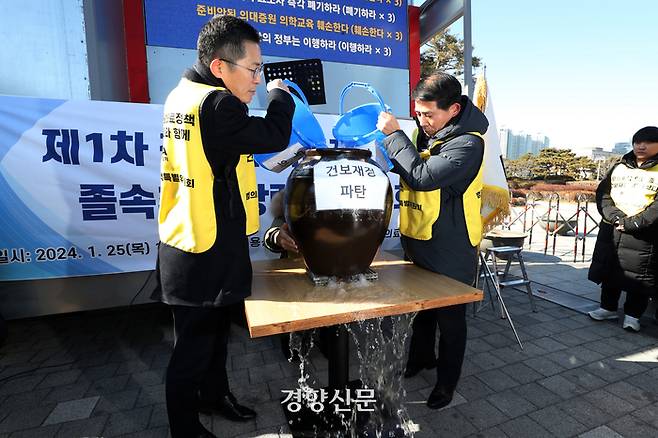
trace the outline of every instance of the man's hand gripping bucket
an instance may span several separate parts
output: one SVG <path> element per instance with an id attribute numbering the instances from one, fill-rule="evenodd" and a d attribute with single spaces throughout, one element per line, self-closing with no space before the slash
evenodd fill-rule
<path id="1" fill-rule="evenodd" d="M 339 100 L 340 117 L 331 131 L 338 143 L 338 147 L 346 147 L 368 149 L 372 152 L 378 165 L 385 171 L 391 170 L 393 166 L 382 143 L 385 135 L 376 128 L 379 112 L 390 111 L 390 107 L 384 103 L 382 98 L 378 91 L 369 84 L 361 82 L 351 82 L 342 91 Z M 377 98 L 377 102 L 360 105 L 344 113 L 343 105 L 345 96 L 351 88 L 364 88 Z"/>
<path id="2" fill-rule="evenodd" d="M 296 162 L 304 156 L 305 149 L 314 148 L 326 148 L 326 139 L 322 130 L 317 120 L 309 108 L 308 102 L 304 94 L 296 84 L 288 80 L 282 81 L 295 91 L 300 97 L 291 92 L 295 106 L 292 124 L 292 131 L 288 147 L 284 150 L 276 153 L 256 154 L 254 157 L 256 161 L 261 167 L 274 172 L 280 172 Z"/>

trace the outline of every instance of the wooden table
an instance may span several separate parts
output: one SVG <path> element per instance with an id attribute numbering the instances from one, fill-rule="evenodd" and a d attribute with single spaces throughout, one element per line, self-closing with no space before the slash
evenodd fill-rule
<path id="1" fill-rule="evenodd" d="M 360 383 L 349 382 L 349 341 L 347 332 L 342 324 L 364 319 L 402 314 L 427 309 L 479 301 L 483 299 L 482 291 L 441 275 L 420 268 L 389 253 L 380 253 L 370 267 L 379 275 L 375 282 L 343 283 L 331 284 L 327 286 L 315 286 L 306 273 L 302 259 L 282 259 L 253 262 L 254 275 L 251 296 L 244 303 L 251 338 L 321 327 L 334 326 L 336 331 L 329 344 L 328 365 L 329 389 L 342 390 Z M 306 409 L 293 415 L 284 408 L 293 436 L 313 436 L 319 430 L 346 433 L 344 419 L 336 414 L 327 412 L 316 413 Z M 396 424 L 387 426 L 387 436 L 401 436 L 402 429 Z"/>
<path id="2" fill-rule="evenodd" d="M 315 286 L 307 276 L 301 259 L 279 259 L 252 262 L 254 274 L 251 296 L 245 302 L 246 314 L 251 338 L 327 326 L 378 317 L 402 314 L 427 309 L 479 301 L 483 299 L 482 291 L 442 275 L 420 268 L 389 253 L 381 252 L 370 267 L 380 276 L 375 282 L 343 283 L 326 286 Z"/>

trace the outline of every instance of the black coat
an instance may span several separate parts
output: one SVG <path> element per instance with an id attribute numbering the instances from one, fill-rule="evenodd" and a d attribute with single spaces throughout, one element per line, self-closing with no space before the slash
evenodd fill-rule
<path id="1" fill-rule="evenodd" d="M 396 131 L 385 138 L 384 143 L 394 167 L 393 172 L 398 173 L 400 177 L 412 190 L 421 191 L 441 190 L 440 216 L 432 226 L 432 237 L 428 240 L 419 240 L 404 236 L 400 238 L 406 256 L 416 264 L 424 268 L 450 277 L 466 284 L 472 284 L 475 278 L 477 261 L 477 249 L 470 243 L 464 215 L 462 196 L 477 175 L 482 163 L 484 151 L 484 143 L 481 138 L 468 132 L 486 133 L 489 123 L 485 116 L 467 97 L 463 95 L 461 112 L 429 140 L 420 129 L 416 147 L 402 131 Z M 446 142 L 433 149 L 431 157 L 427 160 L 421 159 L 419 151 L 438 140 L 442 140 Z"/>
<path id="2" fill-rule="evenodd" d="M 251 294 L 252 271 L 247 237 L 245 231 L 246 216 L 243 208 L 235 169 L 241 154 L 256 154 L 283 150 L 288 144 L 291 132 L 294 103 L 289 93 L 275 89 L 268 94 L 269 102 L 266 117 L 249 117 L 247 107 L 236 97 L 227 92 L 215 92 L 206 97 L 200 109 L 200 127 L 204 151 L 214 175 L 213 192 L 216 219 L 218 228 L 216 240 L 212 247 L 203 253 L 194 254 L 160 243 L 158 253 L 158 266 L 160 285 L 151 298 L 173 305 L 216 307 L 230 305 L 241 301 Z M 194 68 L 186 71 L 184 77 L 192 81 L 215 86 L 224 86 L 223 82 L 213 76 L 206 67 L 197 63 Z"/>
<path id="3" fill-rule="evenodd" d="M 656 296 L 658 291 L 658 203 L 655 199 L 645 210 L 633 216 L 629 217 L 618 208 L 610 196 L 611 175 L 616 166 L 626 166 L 637 169 L 634 153 L 630 152 L 623 157 L 621 162 L 615 165 L 606 176 L 597 189 L 597 207 L 602 217 L 600 228 L 587 278 L 592 281 L 619 288 L 627 292 Z M 644 162 L 640 169 L 652 167 L 658 164 L 658 156 Z M 619 231 L 612 224 L 617 223 L 624 225 L 624 231 Z"/>

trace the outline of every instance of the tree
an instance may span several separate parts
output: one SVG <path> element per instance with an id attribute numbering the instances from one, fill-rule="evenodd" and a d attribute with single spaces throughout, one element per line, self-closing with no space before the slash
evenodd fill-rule
<path id="1" fill-rule="evenodd" d="M 535 158 L 532 154 L 528 153 L 516 159 L 510 160 L 504 160 L 504 165 L 507 178 L 518 178 L 527 180 L 535 178 L 531 170 L 533 166 L 533 163 Z"/>
<path id="2" fill-rule="evenodd" d="M 620 161 L 621 157 L 616 155 L 612 156 L 606 158 L 606 159 L 601 161 L 597 161 L 595 165 L 596 167 L 596 172 L 597 180 L 603 179 L 613 166 L 615 164 Z"/>
<path id="3" fill-rule="evenodd" d="M 570 150 L 548 148 L 542 150 L 531 165 L 531 173 L 537 178 L 546 179 L 555 178 L 579 180 L 585 179 L 595 172 L 596 168 L 596 164 L 589 158 L 583 156 L 577 157 L 575 153 Z"/>
<path id="4" fill-rule="evenodd" d="M 438 70 L 458 76 L 463 75 L 464 65 L 464 41 L 456 36 L 449 33 L 445 29 L 429 40 L 424 47 L 425 50 L 421 53 L 421 77 Z M 478 67 L 481 65 L 481 59 L 474 56 L 472 58 L 472 67 Z"/>

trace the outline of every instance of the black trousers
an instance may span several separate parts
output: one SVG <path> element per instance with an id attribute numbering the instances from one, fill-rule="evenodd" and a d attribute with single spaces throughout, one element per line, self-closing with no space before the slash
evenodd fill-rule
<path id="1" fill-rule="evenodd" d="M 437 309 L 433 309 L 420 311 L 414 320 L 410 346 L 408 364 L 423 366 L 436 361 L 437 365 L 437 385 L 447 392 L 451 392 L 455 390 L 460 376 L 465 352 L 467 337 L 466 312 L 466 305 L 462 304 Z M 438 361 L 435 356 L 436 334 L 437 324 L 439 329 L 439 342 Z"/>
<path id="2" fill-rule="evenodd" d="M 633 293 L 627 292 L 624 307 L 624 314 L 639 319 L 646 310 L 648 306 L 649 296 L 639 293 Z M 606 285 L 603 282 L 601 290 L 601 308 L 611 311 L 617 311 L 618 305 L 622 290 L 616 287 Z"/>
<path id="3" fill-rule="evenodd" d="M 171 306 L 174 319 L 174 330 L 175 338 L 174 349 L 166 372 L 166 403 L 172 438 L 191 437 L 202 428 L 198 418 L 198 399 L 200 395 L 204 400 L 213 401 L 229 392 L 226 364 L 228 339 L 230 328 L 230 307 L 210 308 L 179 306 Z"/>

